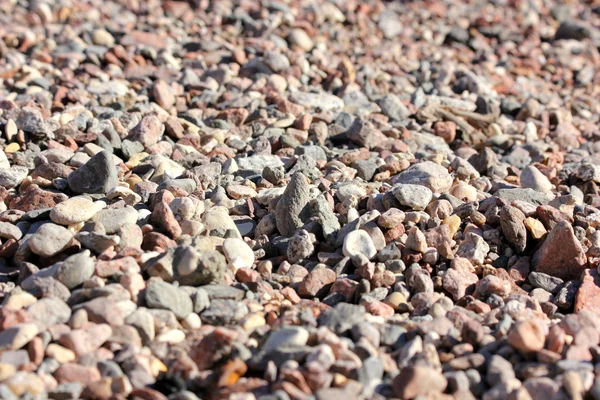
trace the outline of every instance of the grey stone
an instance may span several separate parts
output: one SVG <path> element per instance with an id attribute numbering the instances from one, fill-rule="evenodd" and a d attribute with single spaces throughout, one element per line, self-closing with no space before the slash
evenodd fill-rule
<path id="1" fill-rule="evenodd" d="M 283 236 L 288 237 L 293 235 L 297 228 L 301 227 L 308 219 L 310 215 L 310 210 L 308 206 L 309 200 L 309 187 L 305 177 L 301 172 L 296 172 L 291 178 L 283 194 L 278 201 L 276 209 L 276 224 L 279 231 Z"/>
<path id="2" fill-rule="evenodd" d="M 111 189 L 118 184 L 118 176 L 112 155 L 106 151 L 101 151 L 92 157 L 88 162 L 71 173 L 67 176 L 68 185 L 72 191 L 79 194 L 84 193 L 106 193 Z"/>
<path id="3" fill-rule="evenodd" d="M 412 165 L 404 171 L 392 178 L 392 184 L 402 183 L 403 184 L 412 184 L 425 186 L 435 193 L 442 193 L 448 191 L 452 184 L 452 178 L 447 169 L 440 165 L 430 161 L 425 161 Z"/>
<path id="4" fill-rule="evenodd" d="M 190 296 L 171 284 L 159 280 L 155 280 L 148 285 L 145 295 L 146 304 L 151 308 L 160 309 L 164 309 L 172 311 L 178 319 L 182 319 L 188 316 L 193 310 L 193 305 Z"/>

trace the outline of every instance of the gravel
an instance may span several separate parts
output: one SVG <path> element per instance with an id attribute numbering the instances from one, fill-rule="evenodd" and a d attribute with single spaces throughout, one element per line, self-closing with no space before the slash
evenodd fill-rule
<path id="1" fill-rule="evenodd" d="M 473 2 L 307 1 L 135 1 L 0 1 L 0 399 L 304 400 L 347 399 L 600 399 L 599 355 L 600 335 L 600 173 L 599 10 L 597 2 Z"/>

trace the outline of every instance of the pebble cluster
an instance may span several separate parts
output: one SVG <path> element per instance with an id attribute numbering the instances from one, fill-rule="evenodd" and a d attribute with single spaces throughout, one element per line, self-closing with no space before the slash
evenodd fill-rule
<path id="1" fill-rule="evenodd" d="M 531 400 L 600 399 L 600 6 L 597 0 L 560 2 L 555 0 L 508 1 L 256 0 L 0 0 L 0 399 L 221 400 L 440 399 Z"/>

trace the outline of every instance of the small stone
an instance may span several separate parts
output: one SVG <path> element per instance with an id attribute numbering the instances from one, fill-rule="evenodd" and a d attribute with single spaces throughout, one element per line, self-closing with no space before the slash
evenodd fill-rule
<path id="1" fill-rule="evenodd" d="M 507 339 L 509 344 L 521 351 L 526 353 L 529 352 L 536 352 L 541 350 L 544 348 L 545 336 L 543 328 L 540 322 L 534 319 L 535 320 L 528 320 L 517 322 L 510 331 Z"/>
<path id="2" fill-rule="evenodd" d="M 574 311 L 577 313 L 586 310 L 600 316 L 600 274 L 596 269 L 592 270 L 588 269 L 583 272 L 581 282 L 575 300 Z"/>
<path id="3" fill-rule="evenodd" d="M 448 170 L 440 165 L 430 161 L 425 161 L 414 164 L 404 171 L 392 178 L 392 184 L 410 184 L 421 185 L 426 187 L 435 193 L 440 193 L 447 192 L 450 188 L 452 184 L 452 178 L 448 172 Z"/>
<path id="4" fill-rule="evenodd" d="M 32 323 L 23 323 L 14 325 L 0 332 L 0 351 L 6 351 L 17 350 L 21 348 L 31 341 L 38 333 L 38 327 Z"/>
<path id="5" fill-rule="evenodd" d="M 248 244 L 241 239 L 235 238 L 229 238 L 224 240 L 223 245 L 223 251 L 229 263 L 232 264 L 238 265 L 238 267 L 252 268 L 255 260 L 255 256 L 253 251 L 248 245 Z"/>
<path id="6" fill-rule="evenodd" d="M 413 184 L 401 184 L 394 187 L 392 190 L 394 197 L 403 205 L 411 208 L 414 210 L 424 210 L 430 202 L 432 200 L 433 194 L 430 189 L 424 186 Z"/>
<path id="7" fill-rule="evenodd" d="M 293 264 L 298 262 L 303 259 L 310 257 L 314 251 L 314 246 L 311 239 L 310 235 L 305 229 L 299 230 L 293 235 L 288 244 L 287 253 L 288 261 Z"/>
<path id="8" fill-rule="evenodd" d="M 121 208 L 108 208 L 100 210 L 94 215 L 92 220 L 100 224 L 104 227 L 105 233 L 111 235 L 119 232 L 120 229 L 127 224 L 136 224 L 138 220 L 138 213 L 135 208 L 128 206 Z"/>
<path id="9" fill-rule="evenodd" d="M 348 257 L 351 257 L 357 255 L 362 255 L 369 259 L 373 258 L 377 252 L 374 244 L 371 238 L 368 233 L 362 230 L 356 230 L 348 233 L 344 239 L 343 246 L 343 254 Z"/>
<path id="10" fill-rule="evenodd" d="M 51 357 L 58 361 L 61 364 L 68 363 L 72 362 L 76 360 L 76 354 L 72 351 L 66 348 L 55 343 L 50 343 L 47 347 L 45 351 L 46 356 Z"/>
<path id="11" fill-rule="evenodd" d="M 152 94 L 156 102 L 162 107 L 168 110 L 175 104 L 176 99 L 173 92 L 172 88 L 169 84 L 162 80 L 157 80 L 154 84 L 152 88 Z"/>
<path id="12" fill-rule="evenodd" d="M 336 273 L 331 269 L 321 266 L 317 266 L 304 278 L 298 290 L 298 294 L 302 296 L 317 297 L 322 297 L 328 293 L 331 284 L 336 281 Z"/>
<path id="13" fill-rule="evenodd" d="M 16 226 L 8 222 L 0 222 L 0 238 L 7 239 L 20 240 L 23 235 L 23 234 L 20 229 Z"/>
<path id="14" fill-rule="evenodd" d="M 531 217 L 527 217 L 523 222 L 525 226 L 531 235 L 533 239 L 539 240 L 543 238 L 547 233 L 547 231 L 542 222 L 536 219 Z"/>
<path id="15" fill-rule="evenodd" d="M 296 172 L 292 177 L 283 194 L 278 201 L 276 209 L 276 218 L 277 228 L 282 235 L 288 237 L 293 235 L 297 228 L 301 227 L 310 215 L 310 209 L 308 205 L 309 201 L 309 187 L 305 177 L 301 172 Z"/>
<path id="16" fill-rule="evenodd" d="M 56 205 L 50 213 L 50 218 L 54 223 L 67 226 L 70 225 L 88 221 L 90 219 L 101 209 L 91 200 L 85 197 L 79 196 L 69 199 Z"/>
<path id="17" fill-rule="evenodd" d="M 314 45 L 312 40 L 304 30 L 297 28 L 292 30 L 289 34 L 287 39 L 291 45 L 295 45 L 299 47 L 306 52 L 310 52 Z"/>
<path id="18" fill-rule="evenodd" d="M 82 284 L 86 281 L 91 278 L 94 273 L 95 269 L 93 260 L 89 257 L 89 251 L 84 251 L 84 252 L 73 255 L 69 257 L 64 261 L 58 265 L 54 278 L 65 285 L 68 289 L 72 289 Z"/>
<path id="19" fill-rule="evenodd" d="M 281 348 L 306 345 L 309 338 L 309 334 L 307 330 L 301 327 L 289 326 L 291 327 L 285 327 L 271 333 L 262 347 L 262 351 L 269 352 Z"/>
<path id="20" fill-rule="evenodd" d="M 448 383 L 444 375 L 430 367 L 422 366 L 408 366 L 403 368 L 397 376 L 393 380 L 393 386 L 394 394 L 402 399 L 412 399 L 418 396 L 433 396 L 441 394 L 445 390 Z"/>
<path id="21" fill-rule="evenodd" d="M 93 352 L 106 342 L 112 336 L 112 328 L 107 324 L 98 324 L 79 329 L 73 330 L 59 337 L 59 342 L 65 347 L 73 351 L 78 357 Z"/>
<path id="22" fill-rule="evenodd" d="M 408 232 L 408 237 L 406 241 L 406 248 L 412 250 L 422 253 L 425 253 L 427 249 L 427 241 L 425 236 L 421 230 L 417 227 L 412 227 Z"/>
<path id="23" fill-rule="evenodd" d="M 95 29 L 92 35 L 92 40 L 94 44 L 102 46 L 111 47 L 114 45 L 114 39 L 112 35 L 110 33 L 103 29 Z"/>
<path id="24" fill-rule="evenodd" d="M 551 193 L 553 186 L 546 176 L 539 171 L 535 166 L 529 165 L 522 170 L 520 178 L 522 187 L 545 193 Z"/>
<path id="25" fill-rule="evenodd" d="M 156 309 L 164 309 L 172 311 L 178 319 L 182 319 L 188 316 L 193 310 L 192 302 L 190 296 L 169 283 L 164 282 L 160 280 L 156 280 L 151 282 L 146 290 L 145 299 L 148 307 Z"/>
<path id="26" fill-rule="evenodd" d="M 111 154 L 106 151 L 101 151 L 95 155 L 85 164 L 69 174 L 67 179 L 70 189 L 74 192 L 79 194 L 86 193 L 106 193 L 112 188 L 118 184 L 118 177 L 116 168 Z"/>
<path id="27" fill-rule="evenodd" d="M 507 205 L 500 209 L 500 220 L 502 231 L 504 235 L 510 243 L 514 245 L 515 250 L 520 253 L 525 250 L 527 243 L 527 232 L 524 224 L 525 216 L 522 211 L 515 207 Z"/>
<path id="28" fill-rule="evenodd" d="M 584 251 L 569 222 L 560 220 L 550 232 L 540 249 L 535 253 L 532 259 L 532 264 L 537 272 L 542 272 L 565 280 L 578 279 L 587 265 L 587 259 Z"/>
<path id="29" fill-rule="evenodd" d="M 43 257 L 50 257 L 59 253 L 67 247 L 71 243 L 73 236 L 72 232 L 61 226 L 50 223 L 46 223 L 39 228 L 30 238 L 27 242 L 29 247 L 33 253 Z"/>
<path id="30" fill-rule="evenodd" d="M 28 168 L 20 166 L 13 166 L 9 168 L 0 168 L 0 186 L 9 189 L 13 188 L 21 184 L 28 174 Z"/>

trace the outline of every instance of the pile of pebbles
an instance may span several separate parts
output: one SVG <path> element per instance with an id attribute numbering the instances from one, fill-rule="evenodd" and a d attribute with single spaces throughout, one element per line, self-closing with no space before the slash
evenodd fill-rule
<path id="1" fill-rule="evenodd" d="M 600 56 L 600 2 L 521 1 L 241 0 L 160 1 L 156 0 L 2 0 L 0 10 L 0 398 L 38 400 L 112 399 L 171 400 L 481 399 L 492 400 L 600 399 Z"/>

